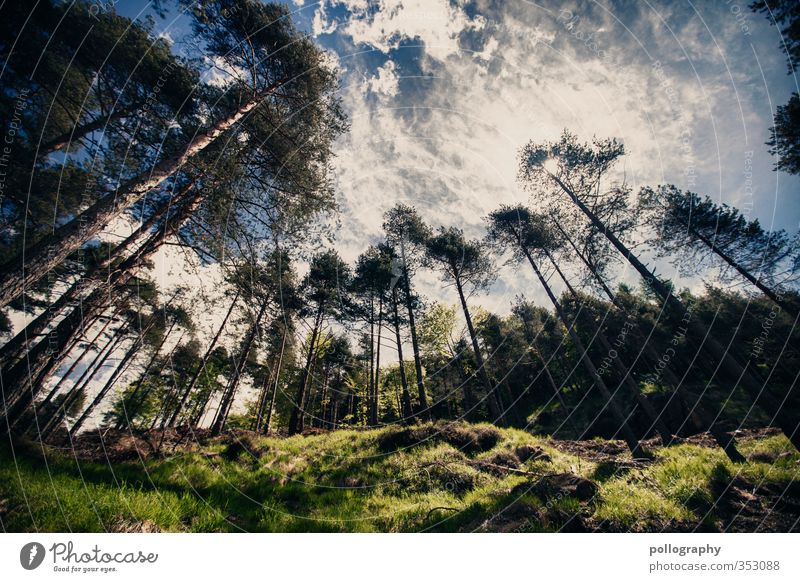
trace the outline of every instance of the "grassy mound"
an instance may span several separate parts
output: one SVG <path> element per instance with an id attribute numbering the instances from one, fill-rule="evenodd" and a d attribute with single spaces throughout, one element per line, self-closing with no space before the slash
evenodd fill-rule
<path id="1" fill-rule="evenodd" d="M 655 461 L 645 464 L 632 461 L 618 441 L 555 441 L 517 430 L 462 423 L 449 423 L 271 438 L 238 431 L 218 438 L 167 440 L 164 434 L 84 436 L 73 450 L 58 450 L 29 444 L 0 448 L 0 524 L 5 531 L 633 531 L 790 531 L 800 518 L 800 456 L 782 435 L 765 429 L 738 436 L 748 462 L 733 466 L 720 450 L 709 447 L 700 439 L 657 451 Z M 111 458 L 97 452 L 115 451 Z"/>

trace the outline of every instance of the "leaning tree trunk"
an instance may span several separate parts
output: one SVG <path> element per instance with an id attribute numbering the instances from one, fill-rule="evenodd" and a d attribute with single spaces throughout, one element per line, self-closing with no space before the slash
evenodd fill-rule
<path id="1" fill-rule="evenodd" d="M 50 154 L 66 148 L 69 144 L 78 142 L 88 135 L 102 128 L 111 123 L 123 118 L 127 117 L 137 109 L 133 106 L 116 108 L 110 113 L 80 125 L 76 125 L 72 130 L 65 132 L 43 144 L 37 149 L 37 157 L 45 157 Z"/>
<path id="2" fill-rule="evenodd" d="M 538 348 L 534 346 L 533 352 L 541 364 L 549 385 L 553 391 L 554 395 L 557 399 L 566 413 L 570 413 L 566 403 L 563 398 L 560 387 L 557 384 L 551 373 L 547 364 Z"/>
<path id="3" fill-rule="evenodd" d="M 235 368 L 226 390 L 223 394 L 217 416 L 212 426 L 212 434 L 220 434 L 224 428 L 238 388 L 241 379 L 241 375 L 250 353 L 254 341 L 258 333 L 260 323 L 263 318 L 270 301 L 265 299 L 262 303 L 243 346 L 239 361 Z"/>
<path id="4" fill-rule="evenodd" d="M 79 399 L 94 376 L 105 364 L 108 359 L 114 352 L 119 344 L 124 338 L 124 334 L 117 334 L 115 338 L 111 340 L 102 353 L 102 359 L 100 352 L 90 366 L 75 383 L 65 396 L 59 408 L 51 417 L 40 432 L 40 440 L 45 441 L 49 436 L 66 418 L 73 404 Z"/>
<path id="5" fill-rule="evenodd" d="M 786 436 L 799 451 L 800 449 L 800 417 L 787 412 L 780 401 L 770 395 L 760 381 L 749 368 L 749 361 L 744 365 L 740 364 L 729 351 L 710 335 L 706 326 L 692 318 L 691 313 L 679 298 L 674 296 L 671 289 L 645 266 L 604 224 L 557 176 L 549 174 L 598 231 L 602 232 L 612 245 L 620 252 L 645 280 L 648 285 L 661 299 L 670 312 L 676 317 L 689 318 L 688 325 L 693 334 L 705 340 L 703 344 L 727 377 L 734 382 L 734 386 L 741 384 L 754 403 L 760 402 L 764 408 L 775 420 Z"/>
<path id="6" fill-rule="evenodd" d="M 716 442 L 724 451 L 731 461 L 735 463 L 745 462 L 745 458 L 738 450 L 734 436 L 723 431 L 701 404 L 698 400 L 690 411 L 689 418 L 696 430 L 701 431 L 708 430 Z M 604 279 L 590 263 L 583 253 L 579 250 L 570 236 L 556 220 L 554 223 L 573 249 L 575 253 L 587 268 L 609 299 L 623 314 L 627 315 L 627 311 L 624 305 L 617 296 L 608 286 Z M 677 396 L 682 403 L 688 403 L 689 399 L 681 381 L 669 367 L 663 367 L 667 382 L 673 387 Z M 647 354 L 651 367 L 655 367 L 660 357 L 637 324 L 633 330 Z"/>
<path id="7" fill-rule="evenodd" d="M 201 195 L 199 190 L 190 195 L 194 182 L 192 181 L 181 189 L 178 194 L 161 204 L 152 215 L 119 244 L 116 246 L 95 265 L 74 283 L 40 314 L 0 349 L 0 362 L 4 367 L 17 360 L 28 346 L 31 338 L 39 336 L 54 320 L 62 310 L 85 294 L 92 291 L 103 283 L 102 278 L 113 263 L 123 257 L 125 253 L 156 225 L 159 220 L 171 209 Z"/>
<path id="8" fill-rule="evenodd" d="M 89 343 L 85 350 L 78 356 L 64 373 L 59 380 L 48 393 L 46 397 L 37 406 L 43 409 L 47 407 L 53 399 L 59 392 L 64 384 L 69 378 L 79 363 L 89 354 L 91 350 L 103 335 L 113 320 L 116 312 L 107 318 L 99 331 Z M 73 387 L 78 386 L 85 375 L 95 364 L 100 356 L 112 342 L 114 338 L 112 334 L 107 343 L 103 347 L 99 349 L 95 357 L 83 373 L 79 377 L 73 385 Z M 38 416 L 34 408 L 34 417 L 25 430 L 25 433 L 38 426 Z M 16 425 L 19 417 L 12 423 L 12 427 Z M 72 391 L 71 389 L 65 397 L 69 395 Z"/>
<path id="9" fill-rule="evenodd" d="M 148 324 L 144 329 L 140 329 L 140 332 L 126 351 L 124 356 L 110 377 L 89 405 L 71 428 L 69 432 L 71 437 L 77 434 L 85 422 L 104 399 L 115 385 L 117 380 L 125 373 L 133 358 L 137 355 L 142 344 L 145 336 L 155 324 L 156 319 L 156 315 L 152 314 L 148 319 Z"/>
<path id="10" fill-rule="evenodd" d="M 37 343 L 29 352 L 27 357 L 13 366 L 4 376 L 1 387 L 4 392 L 6 386 L 15 387 L 14 396 L 14 404 L 4 410 L 2 416 L 13 419 L 36 398 L 44 382 L 59 365 L 61 361 L 67 354 L 67 349 L 81 329 L 84 318 L 94 317 L 107 307 L 108 292 L 97 288 L 87 299 L 65 316 L 46 338 Z M 109 290 L 123 287 L 133 276 L 135 268 L 139 267 L 160 248 L 166 238 L 176 233 L 181 224 L 189 217 L 201 200 L 196 198 L 182 205 L 178 212 L 165 223 L 164 228 L 151 235 L 145 243 L 111 272 L 107 282 Z"/>
<path id="11" fill-rule="evenodd" d="M 80 214 L 3 265 L 0 272 L 0 308 L 6 305 L 41 278 L 84 244 L 93 238 L 114 219 L 139 200 L 148 192 L 189 162 L 191 158 L 201 152 L 251 111 L 269 94 L 284 84 L 284 79 L 260 92 L 252 99 L 204 132 L 197 134 L 180 153 L 162 160 L 149 171 L 143 172 L 120 187 L 113 193 L 102 197 Z"/>
<path id="12" fill-rule="evenodd" d="M 503 414 L 497 402 L 497 397 L 485 364 L 479 345 L 476 332 L 465 297 L 460 277 L 456 276 L 454 278 L 462 307 L 476 360 L 479 375 L 487 390 L 487 404 L 492 423 L 501 421 Z"/>
<path id="13" fill-rule="evenodd" d="M 205 369 L 208 362 L 231 315 L 240 295 L 238 290 L 228 309 L 224 318 L 207 349 L 201 361 L 195 370 L 189 382 L 183 392 L 181 399 L 168 424 L 171 427 L 175 426 L 180 412 L 184 406 L 189 396 L 196 386 L 201 374 Z M 192 419 L 191 424 L 196 425 L 202 416 L 208 399 L 199 408 L 199 410 L 194 419 Z"/>
<path id="14" fill-rule="evenodd" d="M 130 402 L 135 404 L 138 397 L 142 403 L 148 395 L 146 394 L 140 398 L 139 394 L 145 382 L 163 347 L 166 343 L 177 323 L 177 318 L 174 318 L 158 345 L 154 349 L 148 362 L 137 380 L 136 384 L 127 399 Z M 125 406 L 125 400 L 123 399 L 122 404 L 124 417 L 119 419 L 115 428 L 119 430 L 125 429 L 131 426 Z"/>
<path id="15" fill-rule="evenodd" d="M 85 422 L 98 406 L 105 398 L 114 386 L 119 378 L 127 369 L 129 364 L 136 354 L 137 354 L 142 341 L 142 336 L 147 330 L 134 340 L 133 344 L 129 347 L 121 361 L 110 377 L 99 392 L 70 429 L 70 436 L 73 437 L 78 433 Z"/>
<path id="16" fill-rule="evenodd" d="M 318 307 L 311 338 L 310 338 L 305 366 L 301 372 L 295 403 L 290 417 L 289 428 L 289 434 L 294 435 L 302 432 L 304 427 L 304 415 L 303 404 L 306 397 L 307 386 L 316 347 L 316 344 L 322 322 L 324 306 L 324 301 L 320 301 Z"/>
<path id="17" fill-rule="evenodd" d="M 671 432 L 664 422 L 661 414 L 657 413 L 647 398 L 642 394 L 639 385 L 632 377 L 632 369 L 622 364 L 619 357 L 609 357 L 615 369 L 622 376 L 622 381 L 627 387 L 630 394 L 645 413 L 653 429 L 657 431 L 664 446 L 670 445 L 673 440 Z M 545 250 L 545 254 L 566 286 L 574 300 L 579 301 L 578 295 L 552 255 Z M 597 327 L 596 335 L 606 354 L 610 354 L 614 351 L 607 337 L 603 331 L 602 326 L 605 320 L 605 316 Z M 577 314 L 575 320 L 577 324 Z"/>
<path id="18" fill-rule="evenodd" d="M 558 316 L 562 323 L 566 328 L 584 366 L 588 373 L 600 390 L 616 420 L 619 424 L 623 437 L 634 458 L 647 454 L 628 424 L 628 420 L 623 412 L 614 401 L 612 395 L 604 381 L 591 360 L 582 342 L 565 315 L 559 303 L 546 280 L 543 276 L 527 248 L 522 249 L 555 309 Z"/>
<path id="19" fill-rule="evenodd" d="M 691 233 L 695 235 L 700 241 L 706 245 L 726 263 L 740 274 L 744 278 L 758 289 L 772 301 L 782 309 L 796 318 L 798 316 L 798 312 L 792 304 L 786 301 L 775 291 L 760 281 L 760 279 L 754 276 L 746 269 L 721 249 L 711 240 L 695 229 L 687 225 Z"/>

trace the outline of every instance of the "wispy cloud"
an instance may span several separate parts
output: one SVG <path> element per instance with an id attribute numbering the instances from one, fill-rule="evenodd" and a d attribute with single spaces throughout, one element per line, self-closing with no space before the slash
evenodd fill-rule
<path id="1" fill-rule="evenodd" d="M 348 0 L 321 3 L 313 17 L 321 42 L 334 45 L 350 74 L 345 78 L 344 98 L 352 117 L 352 130 L 340 143 L 336 165 L 343 217 L 339 243 L 350 259 L 380 235 L 381 213 L 399 200 L 417 205 L 431 224 L 458 225 L 477 237 L 482 231 L 481 217 L 501 203 L 526 199 L 515 181 L 515 153 L 528 139 L 554 139 L 566 126 L 586 140 L 594 136 L 622 138 L 629 152 L 618 176 L 633 186 L 671 182 L 747 208 L 769 226 L 796 228 L 800 210 L 786 198 L 785 179 L 771 172 L 772 160 L 764 147 L 771 111 L 765 92 L 778 91 L 773 101 L 782 102 L 788 94 L 782 68 L 764 84 L 754 50 L 762 64 L 784 66 L 767 22 L 750 18 L 750 34 L 744 36 L 741 23 L 725 4 L 704 3 L 698 10 L 670 4 L 623 6 L 578 3 L 550 9 L 525 2 L 374 1 Z M 516 279 L 499 284 L 490 303 L 504 311 L 510 295 L 527 290 L 529 281 Z M 777 216 L 774 211 L 780 204 L 789 208 Z"/>

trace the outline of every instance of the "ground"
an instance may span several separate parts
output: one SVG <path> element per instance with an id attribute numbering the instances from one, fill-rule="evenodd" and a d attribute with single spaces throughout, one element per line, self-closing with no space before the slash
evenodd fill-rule
<path id="1" fill-rule="evenodd" d="M 266 437 L 241 430 L 214 437 L 205 432 L 91 433 L 62 448 L 22 442 L 0 447 L 0 524 L 5 531 L 360 531 L 364 532 L 439 531 L 795 531 L 800 529 L 800 455 L 781 434 L 771 429 L 749 430 L 736 435 L 747 462 L 734 465 L 704 434 L 663 449 L 652 442 L 653 461 L 634 461 L 618 440 L 559 441 L 517 430 L 478 424 L 446 423 L 367 430 L 343 430 L 290 437 Z"/>

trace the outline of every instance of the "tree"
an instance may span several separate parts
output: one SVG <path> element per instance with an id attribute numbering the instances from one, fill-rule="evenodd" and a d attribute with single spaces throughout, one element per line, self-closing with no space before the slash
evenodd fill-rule
<path id="1" fill-rule="evenodd" d="M 525 187 L 535 193 L 538 185 L 555 186 L 583 215 L 588 222 L 609 241 L 640 275 L 652 291 L 662 300 L 667 311 L 676 321 L 688 320 L 689 329 L 696 338 L 704 338 L 703 346 L 719 365 L 719 370 L 737 384 L 742 383 L 755 402 L 760 400 L 767 411 L 775 416 L 778 424 L 795 446 L 800 446 L 800 433 L 797 419 L 791 417 L 782 407 L 779 400 L 762 390 L 761 382 L 752 371 L 740 363 L 693 317 L 687 307 L 673 292 L 671 285 L 654 274 L 600 218 L 587 205 L 585 199 L 589 199 L 599 189 L 601 177 L 625 151 L 617 140 L 594 141 L 593 146 L 578 144 L 574 137 L 566 133 L 559 142 L 539 144 L 530 142 L 520 150 L 519 178 Z"/>
<path id="2" fill-rule="evenodd" d="M 330 250 L 317 254 L 312 258 L 308 273 L 301 284 L 299 293 L 304 305 L 300 314 L 313 317 L 310 336 L 307 343 L 305 364 L 300 373 L 296 395 L 289 425 L 289 434 L 295 434 L 302 432 L 304 425 L 304 403 L 307 397 L 312 365 L 316 355 L 320 334 L 327 317 L 339 313 L 346 312 L 347 291 L 351 271 L 335 251 Z"/>
<path id="3" fill-rule="evenodd" d="M 408 318 L 415 368 L 420 410 L 420 414 L 425 418 L 430 419 L 417 333 L 415 311 L 416 296 L 412 292 L 411 278 L 415 267 L 419 262 L 424 251 L 425 242 L 430 235 L 430 229 L 419 216 L 415 208 L 401 204 L 397 204 L 385 213 L 383 227 L 387 235 L 387 242 L 400 251 L 403 291 Z"/>
<path id="4" fill-rule="evenodd" d="M 779 105 L 773 118 L 774 125 L 770 129 L 770 138 L 766 143 L 770 147 L 769 152 L 778 158 L 775 164 L 775 169 L 794 174 L 800 174 L 800 133 L 797 128 L 800 127 L 800 95 L 795 92 L 791 96 L 788 102 L 784 105 Z"/>
<path id="5" fill-rule="evenodd" d="M 3 390 L 7 386 L 11 388 L 11 392 L 5 394 L 6 409 L 2 412 L 4 416 L 13 419 L 25 409 L 37 396 L 44 382 L 69 353 L 69 349 L 80 332 L 86 318 L 90 319 L 102 313 L 108 306 L 109 298 L 115 292 L 123 295 L 127 292 L 126 285 L 134 278 L 135 270 L 143 265 L 161 246 L 167 239 L 175 234 L 182 223 L 195 209 L 196 200 L 185 204 L 166 222 L 161 230 L 151 235 L 144 244 L 117 266 L 108 279 L 106 289 L 96 289 L 79 305 L 67 313 L 48 335 L 29 350 L 26 357 L 8 369 L 3 370 Z"/>
<path id="6" fill-rule="evenodd" d="M 391 249 L 386 245 L 371 246 L 357 258 L 352 284 L 352 292 L 355 315 L 365 320 L 369 326 L 369 374 L 367 399 L 370 423 L 374 425 L 378 424 L 378 388 L 380 373 L 380 349 L 385 306 L 389 300 L 391 282 L 393 278 Z"/>
<path id="7" fill-rule="evenodd" d="M 773 119 L 775 124 L 770 128 L 771 137 L 767 143 L 770 147 L 770 154 L 779 156 L 774 169 L 794 174 L 800 173 L 800 106 L 800 96 L 794 91 L 786 105 L 778 106 Z M 794 74 L 800 61 L 800 11 L 793 0 L 755 0 L 750 5 L 751 11 L 763 13 L 773 26 L 780 27 L 781 48 L 786 54 L 789 74 Z"/>
<path id="8" fill-rule="evenodd" d="M 513 260 L 517 261 L 527 259 L 548 296 L 579 354 L 580 360 L 601 392 L 617 422 L 625 440 L 634 457 L 647 454 L 629 425 L 627 418 L 616 402 L 611 392 L 589 356 L 588 352 L 574 329 L 574 324 L 569 321 L 538 265 L 534 255 L 545 256 L 549 250 L 555 248 L 556 240 L 548 226 L 545 217 L 534 214 L 522 206 L 505 206 L 489 214 L 488 221 L 488 237 L 498 248 L 511 253 Z"/>
<path id="9" fill-rule="evenodd" d="M 500 408 L 495 387 L 492 382 L 481 351 L 476 331 L 467 302 L 467 295 L 488 289 L 494 279 L 493 264 L 484 246 L 480 242 L 466 239 L 460 229 L 442 227 L 425 242 L 427 264 L 436 268 L 443 274 L 444 278 L 454 284 L 458 293 L 477 365 L 477 373 L 480 377 L 486 391 L 486 400 L 492 422 L 502 422 L 504 412 Z"/>
<path id="10" fill-rule="evenodd" d="M 749 221 L 736 209 L 726 204 L 719 205 L 692 192 L 684 192 L 671 184 L 654 188 L 642 188 L 639 198 L 639 209 L 646 224 L 655 235 L 649 240 L 660 252 L 660 257 L 670 257 L 673 263 L 685 274 L 698 274 L 711 256 L 721 259 L 725 267 L 732 269 L 787 312 L 797 315 L 797 307 L 791 304 L 780 289 L 779 270 L 794 258 L 796 247 L 784 231 L 765 232 L 757 220 Z"/>
<path id="11" fill-rule="evenodd" d="M 294 29 L 287 8 L 277 5 L 264 5 L 253 0 L 236 0 L 243 18 L 213 18 L 214 14 L 229 6 L 230 1 L 208 1 L 197 4 L 195 33 L 204 39 L 210 50 L 223 50 L 220 37 L 255 55 L 253 61 L 258 63 L 249 87 L 235 81 L 229 88 L 238 92 L 238 100 L 221 100 L 227 106 L 220 118 L 194 132 L 192 137 L 158 160 L 144 171 L 128 179 L 113 192 L 104 195 L 74 218 L 29 247 L 22 253 L 4 264 L 0 278 L 0 306 L 4 306 L 96 235 L 111 221 L 180 169 L 190 164 L 208 148 L 221 146 L 223 141 L 242 135 L 235 127 L 247 132 L 262 151 L 254 153 L 250 160 L 258 168 L 255 157 L 275 159 L 276 148 L 271 147 L 274 140 L 258 140 L 268 123 L 272 135 L 283 117 L 307 141 L 301 141 L 310 152 L 310 158 L 305 160 L 306 176 L 314 175 L 317 180 L 326 175 L 329 141 L 345 127 L 338 103 L 331 95 L 336 82 L 335 73 L 324 64 L 320 49 Z M 296 157 L 297 151 L 283 151 L 278 160 Z M 312 184 L 306 203 L 313 201 L 318 184 Z M 292 111 L 302 112 L 295 120 Z M 306 112 L 301 102 L 310 105 Z"/>

